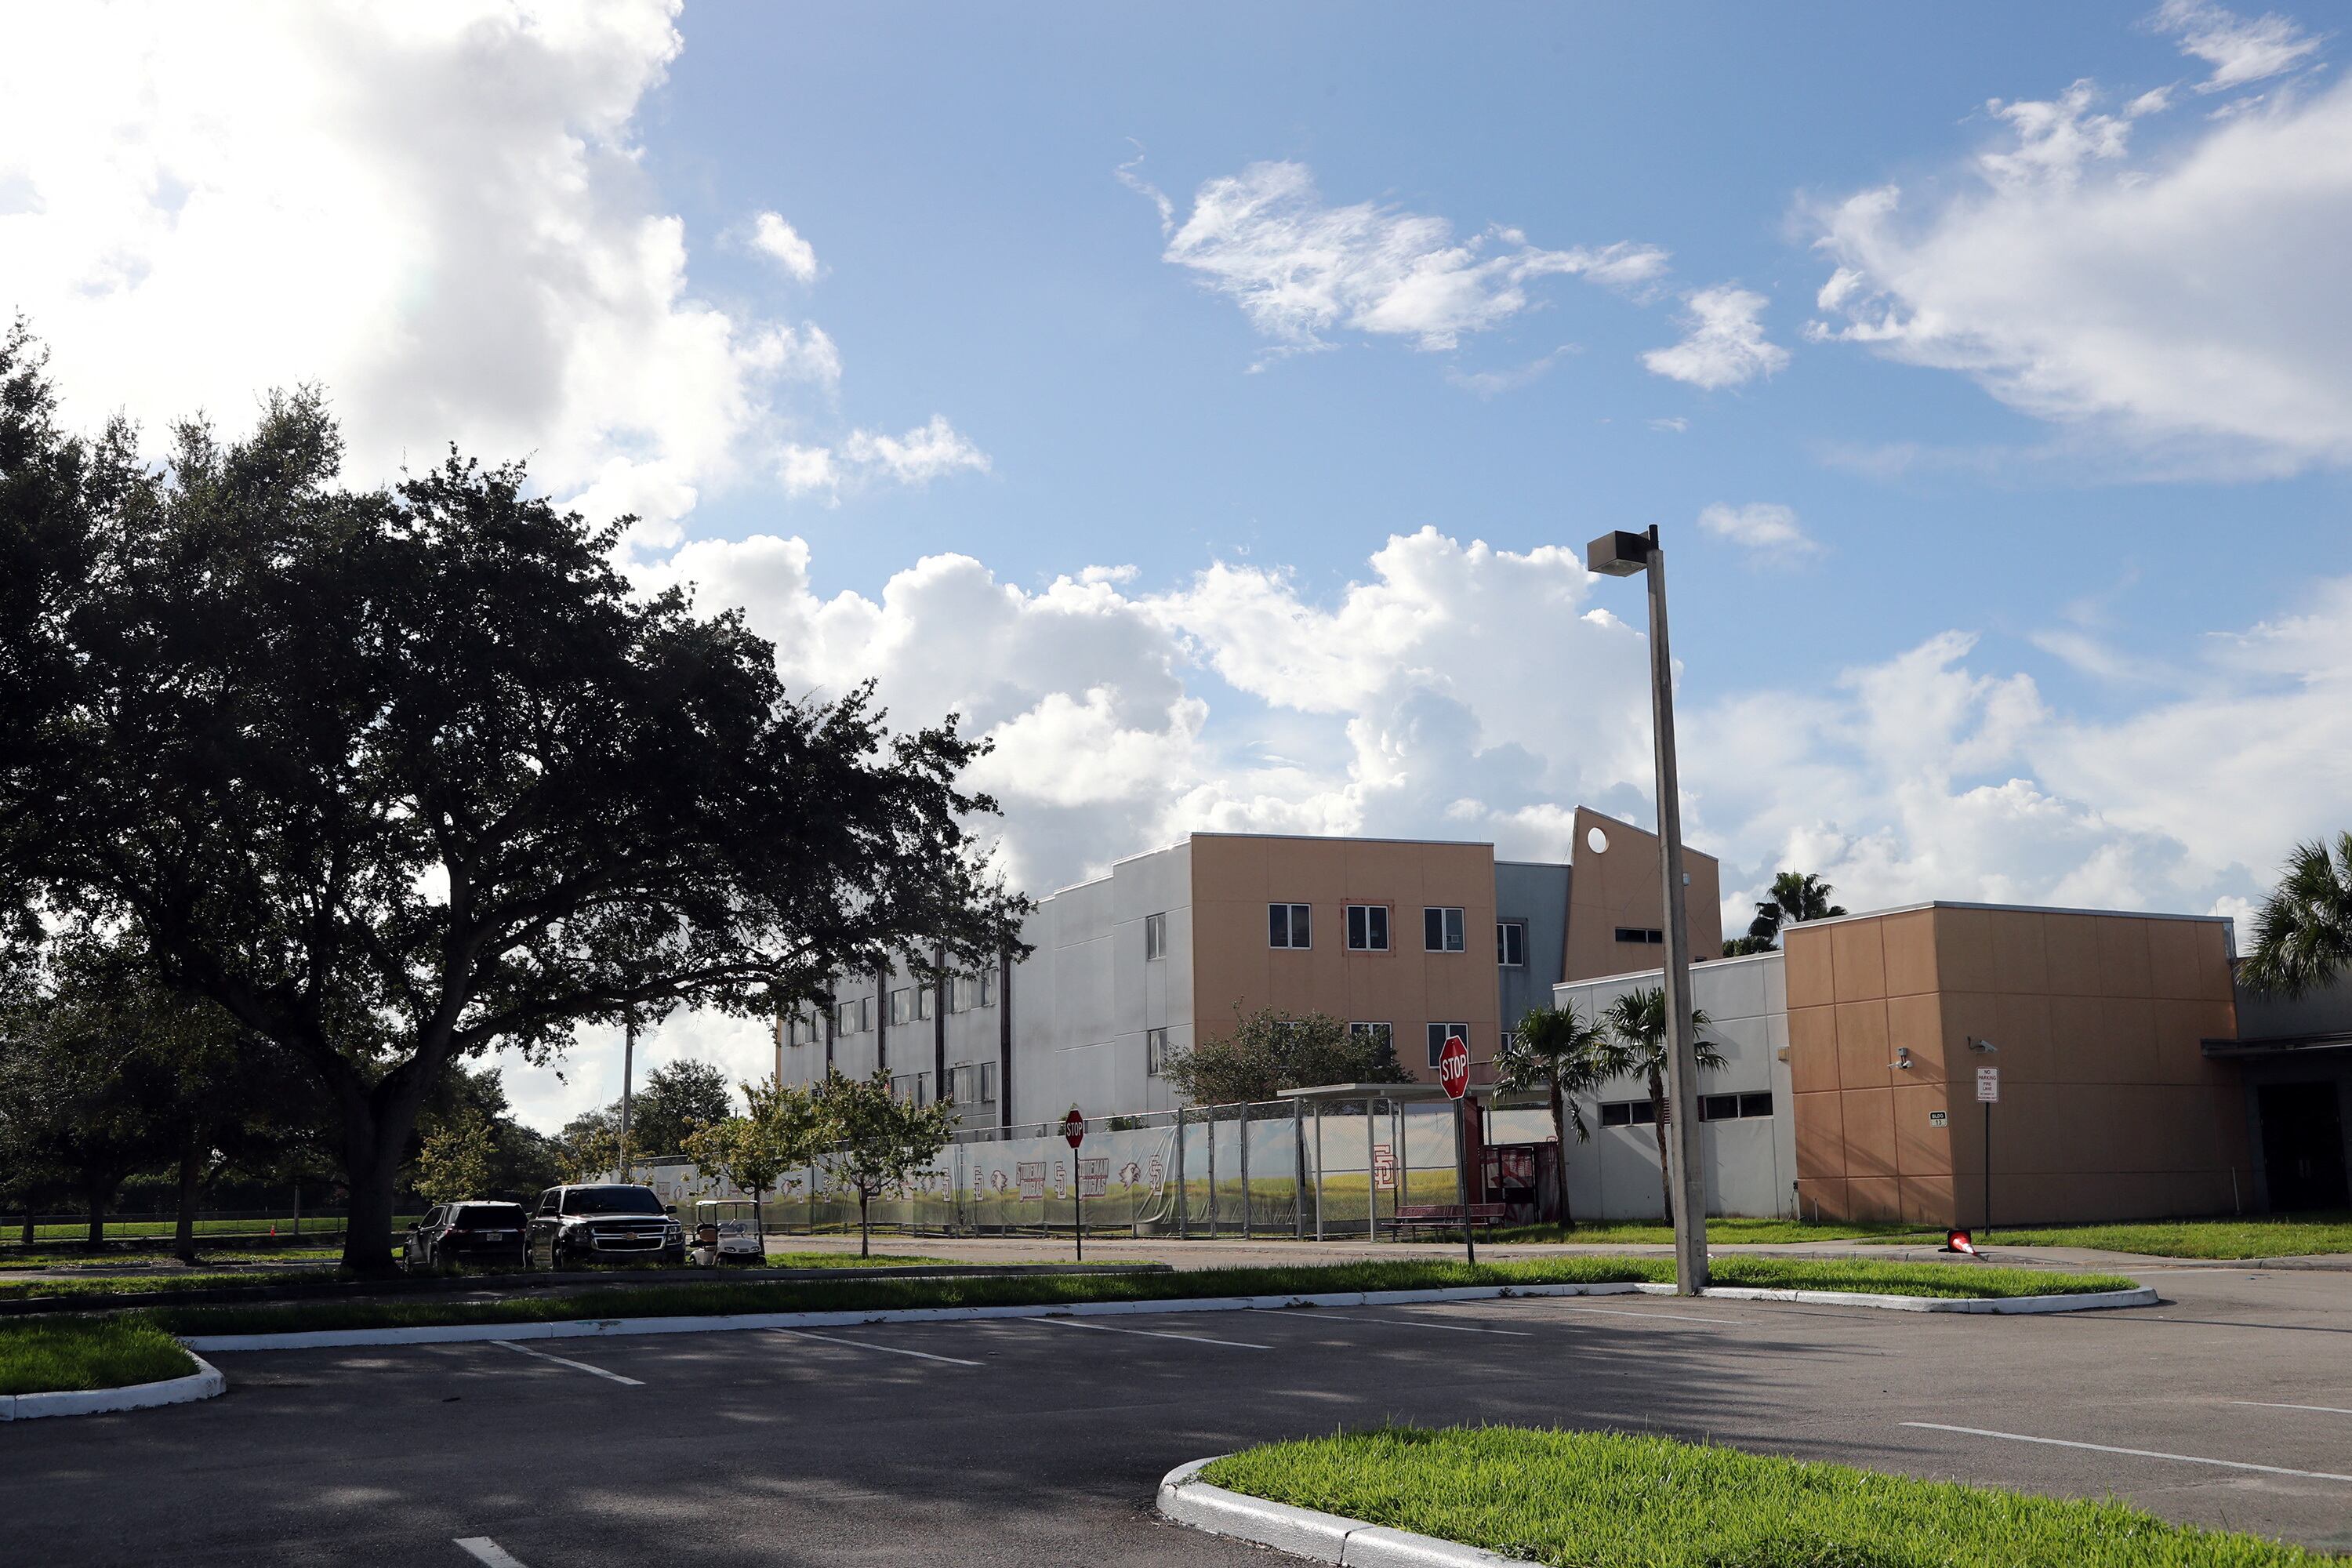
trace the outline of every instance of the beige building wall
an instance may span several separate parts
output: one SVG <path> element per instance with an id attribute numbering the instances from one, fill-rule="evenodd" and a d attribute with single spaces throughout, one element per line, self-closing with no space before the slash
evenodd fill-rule
<path id="1" fill-rule="evenodd" d="M 1663 946 L 1617 941 L 1618 930 L 1664 930 L 1664 904 L 1660 838 L 1632 825 L 1580 806 L 1574 812 L 1570 910 L 1562 973 L 1567 981 L 1624 974 L 1662 965 Z M 1685 873 L 1689 879 L 1685 919 L 1694 959 L 1717 959 L 1723 952 L 1718 861 L 1685 845 Z"/>
<path id="2" fill-rule="evenodd" d="M 2227 922 L 2215 919 L 1938 904 L 1798 925 L 1783 933 L 1800 1211 L 1808 1217 L 1985 1226 L 1985 1109 L 1975 1098 L 1975 1068 L 1997 1067 L 2002 1094 L 1991 1115 L 1991 1225 L 2227 1213 L 2233 1178 L 2251 1194 L 2242 1098 L 2234 1064 L 2205 1059 L 2200 1041 L 2235 1035 Z M 1970 1038 L 1996 1044 L 1990 1056 L 1968 1050 Z M 1907 1048 L 1911 1067 L 1892 1066 Z"/>
<path id="3" fill-rule="evenodd" d="M 1320 1012 L 1347 1022 L 1389 1023 L 1401 1063 L 1418 1077 L 1434 1081 L 1427 1063 L 1426 1026 L 1433 1022 L 1466 1024 L 1475 1077 L 1488 1078 L 1499 1039 L 1494 854 L 1489 844 L 1229 835 L 1197 833 L 1190 838 L 1192 911 L 1192 1016 L 1202 1037 L 1230 1030 L 1237 1007 L 1244 1015 L 1269 1006 L 1288 1014 Z M 1345 910 L 1351 904 L 1386 905 L 1390 911 L 1391 945 L 1387 952 L 1349 952 Z M 1305 951 L 1271 948 L 1267 906 L 1276 901 L 1311 906 L 1311 946 Z M 1463 909 L 1465 945 L 1460 952 L 1428 952 L 1423 946 L 1423 910 L 1430 906 Z"/>

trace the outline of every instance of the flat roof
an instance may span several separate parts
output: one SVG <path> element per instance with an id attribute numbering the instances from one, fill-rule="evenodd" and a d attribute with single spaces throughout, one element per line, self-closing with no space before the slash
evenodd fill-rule
<path id="1" fill-rule="evenodd" d="M 1701 959 L 1695 956 L 1690 966 L 1695 976 L 1702 971 L 1745 962 L 1785 958 L 1785 953 L 1780 949 L 1769 949 L 1761 952 Z M 1663 977 L 1663 965 L 1643 970 L 1557 981 L 1553 983 L 1554 989 L 1563 986 L 1606 984 L 1618 981 Z"/>
<path id="2" fill-rule="evenodd" d="M 1440 1085 L 1417 1080 L 1404 1083 L 1351 1083 L 1318 1086 L 1277 1091 L 1277 1098 L 1301 1100 L 1384 1099 L 1405 1101 L 1444 1100 L 1450 1098 Z M 1497 1086 L 1474 1084 L 1468 1087 L 1469 1095 L 1494 1095 Z"/>
<path id="3" fill-rule="evenodd" d="M 2232 924 L 2232 917 L 2159 911 L 1979 902 L 1943 900 L 1929 900 L 1790 923 L 1782 930 L 1807 929 L 1853 921 L 1938 909 L 2146 919 Z"/>

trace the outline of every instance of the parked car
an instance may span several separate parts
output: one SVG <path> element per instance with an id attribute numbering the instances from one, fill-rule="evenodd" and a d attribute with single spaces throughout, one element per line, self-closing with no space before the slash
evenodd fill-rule
<path id="1" fill-rule="evenodd" d="M 665 1204 L 649 1186 L 619 1184 L 577 1184 L 544 1191 L 530 1218 L 525 1266 L 553 1268 L 598 1261 L 648 1259 L 682 1267 L 686 1263 L 687 1244 L 683 1226 L 675 1220 L 676 1205 Z"/>
<path id="2" fill-rule="evenodd" d="M 488 1263 L 519 1266 L 524 1261 L 529 1216 L 519 1203 L 488 1201 L 466 1201 L 435 1205 L 405 1233 L 404 1262 L 411 1268 L 438 1268 L 463 1263 Z"/>

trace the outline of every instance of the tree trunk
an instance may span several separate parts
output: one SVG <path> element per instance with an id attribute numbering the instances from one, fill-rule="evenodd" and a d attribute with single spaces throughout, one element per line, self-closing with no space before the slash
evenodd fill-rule
<path id="1" fill-rule="evenodd" d="M 178 1196 L 174 1254 L 183 1263 L 192 1265 L 196 1261 L 195 1224 L 196 1204 L 202 1163 L 201 1152 L 193 1141 L 183 1152 L 179 1165 Z"/>
<path id="2" fill-rule="evenodd" d="M 342 1268 L 362 1276 L 389 1277 L 398 1272 L 390 1242 L 394 1225 L 395 1191 L 402 1139 L 376 1135 L 373 1128 L 367 1134 L 347 1133 L 346 1169 L 349 1184 L 346 1232 L 341 1262 Z"/>
<path id="3" fill-rule="evenodd" d="M 103 1189 L 91 1188 L 88 1194 L 88 1219 L 87 1246 L 93 1250 L 102 1247 L 106 1208 L 115 1190 L 111 1185 Z"/>
<path id="4" fill-rule="evenodd" d="M 860 1205 L 861 1258 L 870 1258 L 868 1215 L 868 1191 L 861 1186 L 858 1190 Z"/>
<path id="5" fill-rule="evenodd" d="M 1559 1223 L 1565 1231 L 1573 1226 L 1567 1170 L 1568 1130 L 1563 1093 L 1558 1079 L 1554 1078 L 1550 1084 L 1550 1099 L 1557 1149 L 1555 1170 Z"/>
<path id="6" fill-rule="evenodd" d="M 1654 1123 L 1661 1165 L 1662 1194 L 1666 1222 L 1671 1226 L 1675 1222 L 1675 1202 L 1674 1186 L 1667 1149 L 1667 1125 L 1668 1107 L 1664 1087 L 1657 1073 L 1654 1071 L 1647 1078 L 1654 1114 Z"/>
<path id="7" fill-rule="evenodd" d="M 26 1247 L 32 1247 L 36 1239 L 36 1221 L 34 1198 L 28 1194 L 22 1223 L 20 1242 Z"/>

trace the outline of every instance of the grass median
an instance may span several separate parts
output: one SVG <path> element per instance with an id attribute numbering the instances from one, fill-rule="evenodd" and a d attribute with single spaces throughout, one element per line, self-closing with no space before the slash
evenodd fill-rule
<path id="1" fill-rule="evenodd" d="M 2352 1253 L 2352 1214 L 2337 1212 L 2286 1215 L 2066 1226 L 2000 1226 L 1974 1233 L 1980 1247 L 2071 1247 L 2162 1257 L 2227 1260 Z M 1916 1233 L 1919 1239 L 1940 1239 L 1940 1233 Z M 1865 1239 L 1897 1241 L 1912 1237 L 1895 1236 Z"/>
<path id="2" fill-rule="evenodd" d="M 2174 1524 L 2116 1502 L 2060 1500 L 1748 1453 L 1658 1436 L 1496 1427 L 1429 1430 L 1399 1427 L 1269 1445 L 1217 1459 L 1202 1473 L 1212 1485 L 1550 1564 L 1639 1563 L 1644 1568 L 2317 1568 L 2348 1560 L 2252 1536 Z"/>
<path id="3" fill-rule="evenodd" d="M 1779 1245 L 1864 1239 L 1915 1239 L 1926 1235 L 1917 1226 L 1869 1222 L 1833 1223 L 1784 1219 L 1717 1216 L 1706 1220 L 1709 1245 Z M 1557 1225 L 1504 1226 L 1478 1232 L 1483 1244 L 1674 1245 L 1673 1227 L 1661 1222 L 1599 1222 L 1563 1226 Z M 1452 1245 L 1460 1245 L 1459 1231 L 1451 1233 Z M 1941 1241 L 1942 1232 L 1935 1232 L 1931 1239 Z"/>
<path id="4" fill-rule="evenodd" d="M 160 1326 L 139 1315 L 111 1317 L 45 1317 L 0 1324 L 0 1395 L 112 1388 L 189 1375 L 196 1370 L 193 1357 Z"/>
<path id="5" fill-rule="evenodd" d="M 650 1285 L 496 1300 L 431 1298 L 153 1309 L 153 1320 L 180 1334 L 238 1334 L 383 1327 L 512 1323 L 642 1317 L 1016 1305 L 1048 1306 L 1099 1301 L 1162 1301 L 1237 1296 L 1276 1296 L 1487 1286 L 1664 1282 L 1672 1279 L 1671 1259 L 1585 1256 L 1478 1265 L 1425 1259 L 1192 1270 L 1145 1275 L 1045 1275 Z M 2119 1278 L 1978 1266 L 1740 1257 L 1717 1259 L 1717 1284 L 1981 1299 L 2128 1289 L 2132 1282 Z"/>

